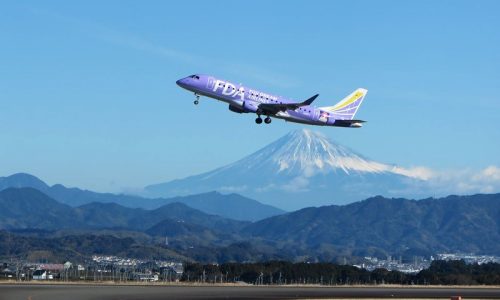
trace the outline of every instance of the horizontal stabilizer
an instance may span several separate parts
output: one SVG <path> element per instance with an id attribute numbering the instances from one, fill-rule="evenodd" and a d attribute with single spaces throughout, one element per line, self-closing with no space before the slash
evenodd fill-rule
<path id="1" fill-rule="evenodd" d="M 333 126 L 342 127 L 352 127 L 357 128 L 362 127 L 362 123 L 363 123 L 367 122 L 363 120 L 335 120 Z"/>

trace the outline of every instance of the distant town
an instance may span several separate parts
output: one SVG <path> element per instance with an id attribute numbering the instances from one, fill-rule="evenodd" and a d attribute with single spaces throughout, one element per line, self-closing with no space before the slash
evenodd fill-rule
<path id="1" fill-rule="evenodd" d="M 500 257 L 488 255 L 461 254 L 457 253 L 442 253 L 435 256 L 430 256 L 428 259 L 420 256 L 415 256 L 411 262 L 403 262 L 402 257 L 395 259 L 391 256 L 388 256 L 385 260 L 372 257 L 364 257 L 365 263 L 353 265 L 356 267 L 372 271 L 376 269 L 384 269 L 392 271 L 397 271 L 410 274 L 414 274 L 428 268 L 433 260 L 438 260 L 452 261 L 454 260 L 462 260 L 469 264 L 482 264 L 491 262 L 496 263 L 500 263 Z"/>
<path id="2" fill-rule="evenodd" d="M 114 256 L 102 256 L 94 255 L 91 260 L 81 264 L 74 264 L 69 261 L 62 264 L 48 263 L 35 263 L 19 261 L 13 262 L 4 262 L 0 268 L 0 279 L 8 279 L 20 281 L 41 280 L 74 281 L 105 281 L 126 282 L 130 281 L 147 282 L 155 282 L 159 281 L 170 282 L 178 282 L 183 273 L 183 263 L 170 261 L 143 260 L 132 258 L 125 258 Z"/>
<path id="3" fill-rule="evenodd" d="M 0 280 L 25 281 L 76 281 L 99 282 L 163 282 L 167 283 L 182 281 L 185 265 L 178 261 L 146 260 L 105 255 L 94 255 L 91 259 L 83 263 L 76 264 L 69 261 L 62 263 L 30 262 L 22 261 L 5 261 L 0 264 Z M 500 256 L 453 253 L 443 253 L 427 258 L 415 256 L 411 262 L 405 261 L 400 257 L 396 259 L 390 256 L 386 260 L 373 257 L 364 257 L 364 263 L 351 266 L 372 272 L 378 269 L 384 269 L 390 271 L 396 271 L 407 274 L 415 274 L 430 267 L 433 261 L 462 261 L 468 264 L 475 264 L 480 265 L 488 263 L 500 263 Z M 183 278 L 188 281 L 196 280 L 206 282 L 211 282 L 206 279 L 205 270 L 203 270 L 203 275 L 199 278 Z M 215 278 L 212 282 L 229 282 L 228 278 L 220 274 L 219 279 Z M 263 275 L 258 275 L 256 283 L 259 283 Z"/>

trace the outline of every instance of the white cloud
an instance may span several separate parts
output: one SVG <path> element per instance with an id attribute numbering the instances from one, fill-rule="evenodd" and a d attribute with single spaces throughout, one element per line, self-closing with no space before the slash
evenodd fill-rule
<path id="1" fill-rule="evenodd" d="M 498 182 L 500 182 L 500 168 L 496 166 L 489 166 L 483 170 L 479 173 L 475 175 L 473 179 L 479 181 Z"/>
<path id="2" fill-rule="evenodd" d="M 493 165 L 480 170 L 467 169 L 438 171 L 432 170 L 431 169 L 430 176 L 427 180 L 429 189 L 438 195 L 458 194 L 489 193 L 500 192 L 500 168 Z"/>
<path id="3" fill-rule="evenodd" d="M 306 177 L 302 176 L 298 176 L 293 179 L 287 184 L 281 185 L 281 189 L 288 192 L 304 192 L 310 190 L 308 189 L 309 183 L 309 179 Z"/>
<path id="4" fill-rule="evenodd" d="M 395 173 L 401 174 L 409 177 L 404 186 L 391 190 L 387 190 L 387 196 L 417 199 L 421 199 L 429 197 L 444 197 L 450 195 L 467 195 L 481 193 L 500 193 L 500 168 L 496 166 L 489 166 L 481 170 L 465 169 L 459 169 L 437 170 L 424 167 L 418 167 L 406 169 L 398 167 Z"/>
<path id="5" fill-rule="evenodd" d="M 414 178 L 423 180 L 427 180 L 435 176 L 437 174 L 432 169 L 425 167 L 420 166 L 416 167 L 408 168 L 404 168 L 396 166 L 394 166 L 390 171 L 398 174 Z"/>
<path id="6" fill-rule="evenodd" d="M 407 168 L 393 166 L 384 170 L 409 177 L 406 186 L 400 189 L 388 190 L 388 195 L 395 197 L 418 198 L 435 197 L 441 197 L 455 194 L 459 195 L 481 193 L 500 193 L 500 167 L 492 165 L 480 170 L 468 169 L 459 169 L 437 170 L 422 166 Z M 305 192 L 309 190 L 314 182 L 310 182 L 310 176 L 318 174 L 305 172 L 302 176 L 296 177 L 288 183 L 283 185 L 276 185 L 268 186 L 259 190 L 259 192 L 266 192 L 273 189 L 280 189 L 286 192 Z"/>

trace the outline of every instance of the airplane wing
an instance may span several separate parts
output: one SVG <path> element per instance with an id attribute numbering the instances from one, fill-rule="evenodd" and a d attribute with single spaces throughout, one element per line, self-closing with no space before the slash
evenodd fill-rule
<path id="1" fill-rule="evenodd" d="M 295 110 L 300 107 L 310 105 L 319 95 L 318 93 L 310 98 L 302 102 L 298 103 L 279 103 L 274 104 L 270 103 L 263 103 L 258 106 L 259 109 L 265 114 L 271 114 L 273 115 L 281 111 L 291 110 Z"/>

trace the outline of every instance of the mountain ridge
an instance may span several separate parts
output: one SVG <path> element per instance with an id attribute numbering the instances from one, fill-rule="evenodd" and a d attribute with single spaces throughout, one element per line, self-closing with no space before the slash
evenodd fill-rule
<path id="1" fill-rule="evenodd" d="M 312 248 L 319 247 L 324 243 L 344 247 L 350 246 L 354 249 L 367 249 L 374 247 L 393 253 L 404 253 L 409 250 L 433 254 L 428 250 L 441 251 L 482 252 L 500 254 L 500 194 L 478 194 L 469 196 L 452 196 L 436 199 L 411 200 L 399 198 L 386 198 L 379 196 L 342 206 L 334 205 L 315 208 L 307 208 L 279 216 L 273 217 L 253 223 L 246 227 L 243 231 L 251 236 L 277 241 L 285 241 L 295 244 L 305 244 Z"/>
<path id="2" fill-rule="evenodd" d="M 166 219 L 183 221 L 224 232 L 232 232 L 243 227 L 247 222 L 228 219 L 215 215 L 210 215 L 190 207 L 182 203 L 170 203 L 153 210 L 147 210 L 140 208 L 130 208 L 114 203 L 89 203 L 75 208 L 52 199 L 44 193 L 33 188 L 9 188 L 0 192 L 0 228 L 9 229 L 9 228 L 68 229 L 76 228 L 83 229 L 121 228 L 142 231 Z"/>
<path id="3" fill-rule="evenodd" d="M 6 177 L 0 177 L 0 191 L 12 187 L 16 188 L 27 187 L 35 188 L 56 200 L 74 207 L 95 202 L 108 203 L 112 202 L 128 207 L 135 208 L 154 209 L 170 203 L 179 202 L 185 203 L 191 207 L 205 212 L 209 214 L 215 214 L 227 218 L 244 221 L 256 221 L 271 216 L 283 213 L 284 211 L 275 207 L 260 202 L 234 193 L 227 194 L 223 194 L 211 191 L 199 194 L 170 198 L 144 198 L 139 196 L 107 193 L 99 193 L 87 190 L 83 190 L 78 188 L 69 188 L 59 184 L 55 184 L 50 186 L 35 176 L 25 173 L 17 173 Z"/>
<path id="4" fill-rule="evenodd" d="M 78 234 L 107 235 L 135 240 L 127 243 L 163 246 L 167 236 L 170 248 L 179 254 L 197 260 L 212 262 L 233 259 L 247 260 L 268 258 L 309 261 L 333 261 L 343 256 L 351 257 L 399 255 L 405 257 L 426 256 L 441 252 L 460 252 L 495 255 L 500 256 L 500 194 L 480 194 L 468 196 L 452 196 L 436 199 L 410 200 L 399 198 L 386 198 L 379 196 L 350 204 L 306 208 L 254 222 L 235 221 L 214 215 L 209 215 L 180 203 L 172 203 L 151 211 L 138 208 L 128 208 L 112 203 L 92 203 L 75 208 L 59 203 L 37 190 L 30 188 L 12 188 L 0 192 L 0 229 L 10 230 L 17 234 L 34 237 L 59 237 Z"/>

